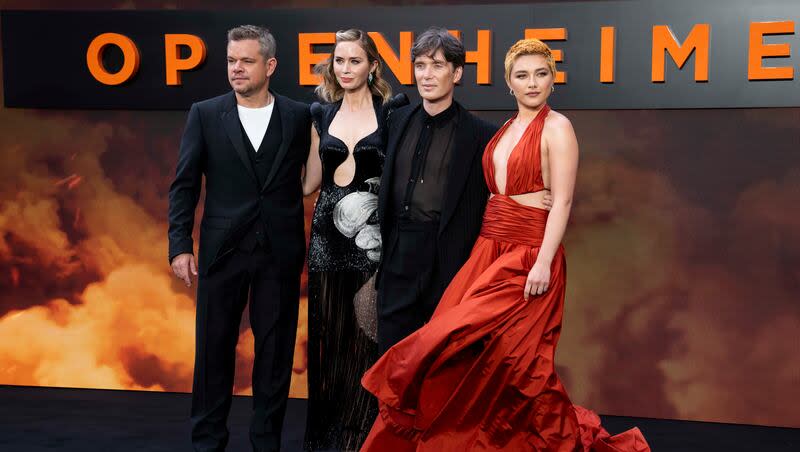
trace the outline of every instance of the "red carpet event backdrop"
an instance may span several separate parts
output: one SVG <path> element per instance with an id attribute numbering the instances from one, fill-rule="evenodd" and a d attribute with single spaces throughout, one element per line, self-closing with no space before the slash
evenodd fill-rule
<path id="1" fill-rule="evenodd" d="M 800 302 L 800 108 L 762 109 L 632 110 L 561 110 L 572 120 L 581 146 L 581 162 L 573 212 L 565 242 L 569 264 L 566 315 L 557 358 L 559 372 L 575 402 L 609 414 L 800 427 Z M 0 345 L 0 384 L 190 392 L 194 342 L 194 294 L 171 275 L 167 260 L 167 192 L 173 173 L 186 111 L 130 111 L 0 109 Z M 306 397 L 306 300 L 304 275 L 291 396 Z M 74 1 L 75 8 L 215 8 L 216 2 L 98 1 Z M 249 395 L 253 340 L 245 317 L 239 340 L 235 393 Z M 507 119 L 511 111 L 478 112 L 497 124 Z M 0 1 L 0 9 L 30 7 L 25 1 Z M 262 7 L 258 2 L 229 1 L 227 8 Z M 508 110 L 514 107 L 503 86 L 495 84 L 496 96 L 507 98 Z M 306 199 L 307 233 L 314 202 L 314 196 Z M 62 8 L 62 2 L 40 1 L 41 8 Z M 793 58 L 782 62 L 796 65 L 799 48 L 792 48 Z M 558 87 L 552 101 L 558 110 Z"/>

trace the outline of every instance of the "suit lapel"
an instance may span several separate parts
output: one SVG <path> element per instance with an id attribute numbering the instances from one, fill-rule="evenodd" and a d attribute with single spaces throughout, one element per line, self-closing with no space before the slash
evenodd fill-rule
<path id="1" fill-rule="evenodd" d="M 445 196 L 439 228 L 440 235 L 454 213 L 468 178 L 470 169 L 474 161 L 475 153 L 481 151 L 478 143 L 472 118 L 458 103 L 458 120 L 455 135 L 454 145 L 452 152 L 445 189 Z"/>
<path id="2" fill-rule="evenodd" d="M 381 188 L 379 191 L 379 203 L 378 207 L 379 219 L 379 224 L 384 225 L 386 224 L 385 220 L 386 210 L 388 206 L 393 179 L 394 165 L 398 147 L 403 136 L 410 119 L 420 106 L 419 105 L 414 108 L 406 110 L 403 116 L 398 117 L 394 130 L 390 130 L 388 135 L 387 150 L 381 180 Z"/>
<path id="3" fill-rule="evenodd" d="M 280 95 L 273 93 L 274 99 L 280 115 L 282 128 L 282 133 L 281 144 L 278 150 L 271 168 L 262 188 L 262 191 L 267 188 L 274 178 L 282 162 L 286 155 L 294 137 L 296 128 L 295 125 L 294 113 L 287 99 Z"/>
<path id="4" fill-rule="evenodd" d="M 221 117 L 224 129 L 228 136 L 237 154 L 244 165 L 250 178 L 257 184 L 257 179 L 256 174 L 244 144 L 240 121 L 238 113 L 236 98 L 234 92 L 231 91 L 226 99 Z"/>

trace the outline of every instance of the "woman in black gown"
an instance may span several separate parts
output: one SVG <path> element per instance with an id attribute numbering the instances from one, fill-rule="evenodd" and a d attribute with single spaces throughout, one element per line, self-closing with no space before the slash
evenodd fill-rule
<path id="1" fill-rule="evenodd" d="M 312 145 L 303 181 L 304 194 L 308 195 L 320 189 L 312 221 L 308 263 L 309 276 L 308 331 L 308 415 L 304 448 L 310 450 L 359 450 L 377 414 L 377 405 L 373 397 L 360 386 L 360 377 L 377 360 L 374 276 L 381 253 L 380 231 L 377 222 L 377 195 L 385 156 L 386 120 L 393 109 L 408 102 L 403 94 L 390 101 L 391 87 L 381 78 L 382 66 L 374 42 L 367 34 L 359 30 L 337 31 L 333 55 L 315 68 L 323 79 L 315 92 L 326 104 L 314 103 L 311 107 L 313 122 Z"/>

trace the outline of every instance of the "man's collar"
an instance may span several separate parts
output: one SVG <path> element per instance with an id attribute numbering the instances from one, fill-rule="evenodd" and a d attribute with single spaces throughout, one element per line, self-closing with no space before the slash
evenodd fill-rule
<path id="1" fill-rule="evenodd" d="M 429 115 L 427 111 L 422 107 L 422 118 L 424 122 L 430 122 L 438 127 L 453 119 L 457 111 L 456 101 L 453 101 L 449 107 L 443 111 L 433 116 Z"/>

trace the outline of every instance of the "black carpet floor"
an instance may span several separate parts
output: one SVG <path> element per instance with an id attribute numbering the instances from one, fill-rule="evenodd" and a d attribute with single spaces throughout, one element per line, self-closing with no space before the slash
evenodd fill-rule
<path id="1" fill-rule="evenodd" d="M 71 452 L 100 451 L 190 451 L 188 412 L 190 407 L 189 394 L 4 386 L 0 385 L 0 451 L 16 452 L 57 451 Z M 642 430 L 654 452 L 733 452 L 737 451 L 760 452 L 800 452 L 800 429 L 610 416 L 602 416 L 604 427 L 613 434 L 637 425 Z M 231 435 L 228 451 L 249 451 L 247 433 L 250 409 L 250 398 L 235 396 L 229 420 Z M 292 399 L 289 403 L 284 430 L 282 451 L 290 452 L 301 451 L 306 405 L 304 400 Z"/>

